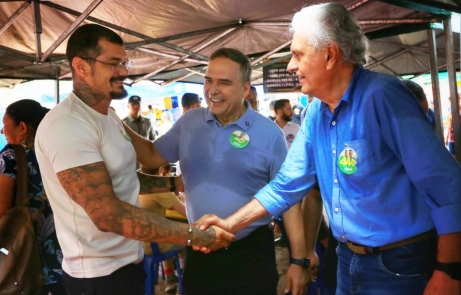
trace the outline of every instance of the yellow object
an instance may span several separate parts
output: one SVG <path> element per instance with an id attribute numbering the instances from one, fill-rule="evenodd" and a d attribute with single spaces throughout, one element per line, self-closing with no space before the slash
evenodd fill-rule
<path id="1" fill-rule="evenodd" d="M 172 108 L 172 104 L 171 97 L 165 97 L 164 100 L 165 109 L 170 109 Z"/>

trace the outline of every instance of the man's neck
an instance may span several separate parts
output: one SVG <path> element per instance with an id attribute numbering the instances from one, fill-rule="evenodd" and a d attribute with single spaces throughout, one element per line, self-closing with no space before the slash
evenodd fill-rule
<path id="1" fill-rule="evenodd" d="M 276 117 L 275 121 L 279 127 L 283 129 L 283 128 L 288 122 L 286 121 L 282 118 Z"/>
<path id="2" fill-rule="evenodd" d="M 102 114 L 107 115 L 111 101 L 111 97 L 106 97 L 101 94 L 94 91 L 86 84 L 82 83 L 78 83 L 74 83 L 74 87 L 73 91 L 76 96 L 83 102 L 96 111 Z"/>
<path id="3" fill-rule="evenodd" d="M 322 94 L 314 95 L 329 106 L 331 113 L 334 113 L 334 110 L 339 103 L 346 92 L 350 84 L 352 79 L 355 67 L 356 66 L 344 63 L 339 66 L 337 70 L 332 70 L 332 77 L 328 81 L 330 82 L 324 84 L 323 90 L 324 90 Z"/>
<path id="4" fill-rule="evenodd" d="M 140 119 L 141 115 L 139 114 L 130 114 L 131 117 L 136 120 Z"/>
<path id="5" fill-rule="evenodd" d="M 246 106 L 247 105 L 243 104 L 235 115 L 230 116 L 226 117 L 218 116 L 215 115 L 216 119 L 220 122 L 222 126 L 226 126 L 229 123 L 237 121 L 245 112 L 246 110 Z"/>

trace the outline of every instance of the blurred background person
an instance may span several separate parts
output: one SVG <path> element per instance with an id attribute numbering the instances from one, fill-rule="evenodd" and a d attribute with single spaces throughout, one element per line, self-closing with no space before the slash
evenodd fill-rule
<path id="1" fill-rule="evenodd" d="M 250 104 L 251 108 L 258 112 L 259 109 L 259 101 L 258 101 L 256 88 L 253 86 L 251 86 L 248 94 L 245 98 Z"/>
<path id="2" fill-rule="evenodd" d="M 17 173 L 17 166 L 16 155 L 11 144 L 20 144 L 25 148 L 28 173 L 28 185 L 27 192 L 30 199 L 27 205 L 30 208 L 31 212 L 35 212 L 44 206 L 43 213 L 38 217 L 39 224 L 38 237 L 43 273 L 43 277 L 42 294 L 62 295 L 66 293 L 61 281 L 62 270 L 61 265 L 63 255 L 57 239 L 51 207 L 46 197 L 39 168 L 35 154 L 34 141 L 37 128 L 39 124 L 49 109 L 43 107 L 37 102 L 33 100 L 25 99 L 11 104 L 7 107 L 3 120 L 4 126 L 1 131 L 5 136 L 8 144 L 0 151 L 0 217 L 15 204 L 15 197 Z"/>
<path id="3" fill-rule="evenodd" d="M 199 94 L 191 93 L 184 93 L 181 100 L 181 105 L 183 110 L 182 113 L 183 114 L 189 110 L 201 107 L 201 101 L 199 96 L 197 95 Z"/>

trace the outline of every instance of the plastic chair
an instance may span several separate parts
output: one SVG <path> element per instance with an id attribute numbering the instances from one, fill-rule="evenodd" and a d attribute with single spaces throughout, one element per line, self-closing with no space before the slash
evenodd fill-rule
<path id="1" fill-rule="evenodd" d="M 162 271 L 162 278 L 165 279 L 162 262 L 169 259 L 174 258 L 178 280 L 178 287 L 181 295 L 184 295 L 182 271 L 180 266 L 179 253 L 178 251 L 170 251 L 161 253 L 157 243 L 151 243 L 151 247 L 153 256 L 145 255 L 143 260 L 145 269 L 146 275 L 145 289 L 146 295 L 151 295 L 155 291 L 154 286 L 158 284 L 158 278 L 160 268 Z"/>

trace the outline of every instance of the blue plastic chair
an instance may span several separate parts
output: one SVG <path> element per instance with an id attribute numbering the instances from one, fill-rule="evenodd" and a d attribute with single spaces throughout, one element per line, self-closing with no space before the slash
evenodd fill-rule
<path id="1" fill-rule="evenodd" d="M 146 295 L 150 295 L 154 293 L 155 288 L 154 286 L 158 284 L 158 278 L 160 268 L 162 271 L 162 278 L 165 279 L 162 262 L 169 259 L 174 258 L 178 280 L 178 287 L 181 295 L 184 295 L 183 280 L 182 271 L 180 266 L 179 253 L 178 251 L 170 251 L 161 253 L 157 243 L 151 243 L 151 247 L 153 256 L 145 255 L 143 260 L 145 269 L 146 275 L 145 289 Z"/>

